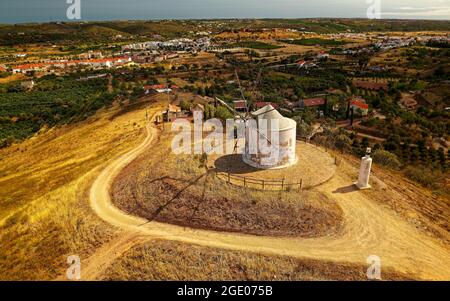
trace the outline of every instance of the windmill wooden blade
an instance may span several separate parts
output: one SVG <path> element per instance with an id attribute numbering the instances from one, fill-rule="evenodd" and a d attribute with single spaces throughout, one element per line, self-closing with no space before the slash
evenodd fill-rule
<path id="1" fill-rule="evenodd" d="M 258 134 L 268 141 L 269 145 L 272 145 L 272 143 L 270 139 L 257 128 L 254 130 L 256 130 Z"/>
<path id="2" fill-rule="evenodd" d="M 247 117 L 249 114 L 249 110 L 248 103 L 245 97 L 243 90 L 238 73 L 237 74 L 237 70 L 235 70 L 235 74 L 236 78 L 238 84 L 242 99 L 244 100 L 245 104 L 246 111 Z"/>

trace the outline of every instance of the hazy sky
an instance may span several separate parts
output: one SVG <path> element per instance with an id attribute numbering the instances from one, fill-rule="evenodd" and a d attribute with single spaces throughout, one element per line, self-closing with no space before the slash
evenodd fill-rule
<path id="1" fill-rule="evenodd" d="M 295 18 L 318 17 L 367 17 L 367 9 L 373 1 L 381 1 L 381 14 L 383 18 L 403 18 L 432 19 L 450 19 L 450 0 L 81 0 L 81 20 L 149 19 L 226 18 Z M 65 0 L 0 0 L 0 23 L 14 23 L 67 20 L 66 10 L 69 5 Z"/>

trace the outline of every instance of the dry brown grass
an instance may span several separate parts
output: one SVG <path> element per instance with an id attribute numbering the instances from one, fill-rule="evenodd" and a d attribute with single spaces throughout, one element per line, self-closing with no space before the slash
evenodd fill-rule
<path id="1" fill-rule="evenodd" d="M 102 279 L 113 280 L 132 280 L 136 279 L 151 280 L 245 280 L 251 281 L 276 280 L 367 280 L 366 274 L 367 266 L 357 264 L 333 262 L 305 259 L 298 259 L 282 256 L 270 256 L 253 253 L 225 250 L 167 241 L 155 240 L 135 247 L 129 251 L 120 259 L 114 262 L 107 270 Z M 390 269 L 383 269 L 381 277 L 385 280 L 406 280 L 409 276 L 394 272 Z"/>
<path id="2" fill-rule="evenodd" d="M 71 253 L 86 257 L 97 247 L 115 235 L 116 230 L 98 219 L 89 207 L 86 191 L 98 171 L 96 168 L 105 164 L 111 159 L 136 145 L 142 139 L 145 114 L 145 110 L 130 112 L 111 120 L 120 108 L 116 107 L 103 111 L 81 123 L 50 130 L 19 144 L 0 151 L 0 246 L 0 279 L 51 279 L 57 276 L 66 265 L 66 256 Z"/>

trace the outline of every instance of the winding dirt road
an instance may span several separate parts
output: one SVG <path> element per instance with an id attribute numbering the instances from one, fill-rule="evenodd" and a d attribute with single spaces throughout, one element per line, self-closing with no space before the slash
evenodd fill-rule
<path id="1" fill-rule="evenodd" d="M 413 278 L 439 280 L 450 280 L 450 248 L 416 229 L 389 210 L 382 207 L 367 197 L 363 191 L 355 191 L 350 185 L 353 180 L 337 172 L 333 179 L 319 188 L 321 189 L 343 209 L 344 219 L 344 230 L 338 235 L 331 235 L 318 238 L 290 238 L 266 237 L 192 229 L 156 222 L 149 222 L 142 218 L 128 215 L 112 205 L 110 191 L 114 179 L 122 169 L 134 160 L 146 149 L 151 146 L 157 131 L 148 125 L 146 138 L 138 147 L 123 155 L 103 170 L 93 184 L 90 191 L 90 204 L 99 217 L 107 222 L 124 230 L 122 236 L 99 249 L 94 255 L 87 259 L 83 269 L 82 279 L 98 279 L 110 263 L 134 245 L 156 238 L 160 238 L 205 246 L 227 249 L 314 259 L 362 264 L 368 266 L 366 260 L 369 255 L 378 255 L 381 259 L 382 267 L 391 267 L 397 271 L 408 274 Z"/>

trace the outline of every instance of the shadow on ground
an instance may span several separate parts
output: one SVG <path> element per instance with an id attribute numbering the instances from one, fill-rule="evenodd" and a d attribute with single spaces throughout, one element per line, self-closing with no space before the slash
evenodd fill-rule
<path id="1" fill-rule="evenodd" d="M 350 193 L 356 191 L 357 191 L 357 187 L 353 184 L 348 186 L 342 187 L 341 187 L 332 192 L 333 193 L 339 193 L 343 194 Z"/>
<path id="2" fill-rule="evenodd" d="M 217 172 L 220 172 L 236 174 L 246 174 L 254 172 L 259 171 L 259 170 L 250 166 L 243 162 L 241 154 L 232 154 L 230 155 L 226 155 L 221 157 L 214 161 L 214 166 Z"/>

